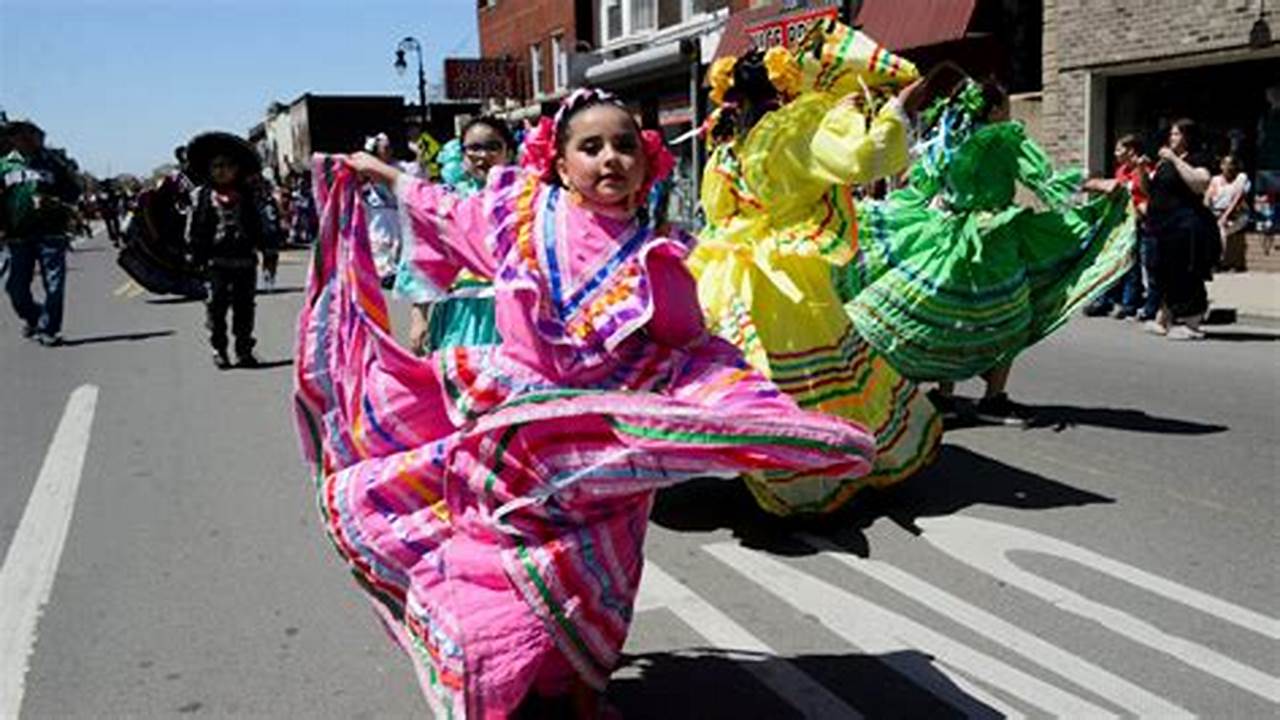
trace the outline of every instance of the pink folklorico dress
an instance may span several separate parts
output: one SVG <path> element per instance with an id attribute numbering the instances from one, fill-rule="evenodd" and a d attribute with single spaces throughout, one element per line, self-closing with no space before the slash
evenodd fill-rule
<path id="1" fill-rule="evenodd" d="M 448 288 L 461 268 L 494 282 L 501 346 L 451 348 L 420 359 L 399 348 L 391 335 L 351 171 L 341 167 L 324 191 L 321 234 L 298 328 L 295 398 L 305 458 L 313 462 L 326 529 L 391 631 L 415 661 L 424 693 L 439 718 L 507 717 L 532 689 L 546 695 L 565 691 L 575 676 L 603 690 L 626 637 L 643 564 L 642 545 L 655 489 L 700 476 L 725 476 L 761 469 L 843 478 L 869 472 L 875 441 L 863 428 L 834 417 L 804 411 L 749 366 L 735 347 L 704 332 L 694 282 L 682 263 L 691 239 L 656 236 L 640 221 L 594 212 L 518 167 L 494 170 L 485 191 L 466 200 L 420 180 L 402 177 L 395 190 L 412 223 L 416 268 L 439 288 Z"/>

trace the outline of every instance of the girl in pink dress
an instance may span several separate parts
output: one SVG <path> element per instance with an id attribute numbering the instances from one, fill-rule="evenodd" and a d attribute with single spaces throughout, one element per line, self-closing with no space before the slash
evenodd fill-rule
<path id="1" fill-rule="evenodd" d="M 601 718 L 603 692 L 627 634 L 643 563 L 642 546 L 655 489 L 699 476 L 733 477 L 751 469 L 851 477 L 869 470 L 875 441 L 864 429 L 835 417 L 806 412 L 749 366 L 735 347 L 706 333 L 693 279 L 682 264 L 693 240 L 683 234 L 655 235 L 640 211 L 649 186 L 672 167 L 659 135 L 640 131 L 630 113 L 611 95 L 580 89 L 538 127 L 527 149 L 528 167 L 494 168 L 484 191 L 467 199 L 401 173 L 364 153 L 345 158 L 320 182 L 322 234 L 298 327 L 296 403 L 305 456 L 313 463 L 327 532 L 390 629 L 416 663 L 424 693 L 439 717 L 502 718 L 537 708 L 548 717 Z M 363 210 L 356 196 L 357 172 L 392 183 L 415 237 L 413 263 L 438 288 L 448 288 L 462 268 L 494 283 L 501 346 L 449 348 L 418 359 L 392 339 L 368 246 Z"/>

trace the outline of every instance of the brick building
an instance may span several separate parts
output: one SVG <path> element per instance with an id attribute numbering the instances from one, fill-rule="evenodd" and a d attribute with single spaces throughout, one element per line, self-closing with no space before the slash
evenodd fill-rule
<path id="1" fill-rule="evenodd" d="M 548 100 L 562 96 L 570 86 L 569 58 L 577 49 L 591 47 L 594 2 L 590 0 L 478 0 L 477 15 L 481 54 L 485 58 L 505 58 L 514 60 L 518 69 L 518 83 L 520 95 L 515 101 Z"/>
<path id="2" fill-rule="evenodd" d="M 1084 165 L 1093 172 L 1106 171 L 1113 140 L 1127 132 L 1144 136 L 1154 153 L 1170 120 L 1187 115 L 1204 126 L 1215 152 L 1237 151 L 1252 170 L 1260 160 L 1259 127 L 1268 110 L 1267 87 L 1280 88 L 1280 44 L 1272 40 L 1251 48 L 1250 35 L 1260 18 L 1261 0 L 1165 0 L 1155 3 L 1144 0 L 1044 0 L 1044 29 L 1042 138 L 1057 161 Z"/>

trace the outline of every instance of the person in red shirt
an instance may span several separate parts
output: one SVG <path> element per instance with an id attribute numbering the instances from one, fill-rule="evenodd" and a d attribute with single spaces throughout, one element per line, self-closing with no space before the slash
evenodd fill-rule
<path id="1" fill-rule="evenodd" d="M 1148 307 L 1152 308 L 1151 316 L 1159 305 L 1158 289 L 1155 282 L 1153 246 L 1148 242 L 1142 229 L 1148 202 L 1147 182 L 1150 174 L 1150 161 L 1142 154 L 1140 138 L 1130 133 L 1118 139 L 1114 149 L 1116 166 L 1112 180 L 1090 180 L 1085 185 L 1085 190 L 1095 192 L 1110 192 L 1120 185 L 1129 189 L 1138 223 L 1140 261 L 1107 292 L 1085 308 L 1085 314 L 1091 316 L 1111 315 L 1116 318 L 1142 317 Z"/>

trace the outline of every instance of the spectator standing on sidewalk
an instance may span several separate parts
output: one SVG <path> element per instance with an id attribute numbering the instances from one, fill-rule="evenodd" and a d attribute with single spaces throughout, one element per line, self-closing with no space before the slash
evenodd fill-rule
<path id="1" fill-rule="evenodd" d="M 1209 160 L 1201 154 L 1197 126 L 1190 119 L 1179 119 L 1172 124 L 1166 145 L 1160 149 L 1158 163 L 1149 183 L 1148 225 L 1156 240 L 1158 281 L 1164 299 L 1156 318 L 1145 326 L 1149 332 L 1180 340 L 1203 338 L 1199 325 L 1208 307 L 1205 284 L 1221 253 L 1221 239 L 1215 223 L 1203 200 L 1210 181 Z"/>
<path id="2" fill-rule="evenodd" d="M 1247 198 L 1251 189 L 1250 181 L 1242 171 L 1238 159 L 1233 155 L 1225 155 L 1220 162 L 1221 173 L 1212 177 L 1204 200 L 1216 218 L 1222 242 L 1223 250 L 1217 269 L 1224 271 L 1244 271 L 1246 259 L 1245 234 L 1249 218 Z"/>
<path id="3" fill-rule="evenodd" d="M 1151 293 L 1155 294 L 1154 272 L 1147 273 L 1148 257 L 1154 267 L 1154 248 L 1144 229 L 1148 203 L 1147 190 L 1151 163 L 1142 153 L 1140 138 L 1130 134 L 1120 137 L 1113 150 L 1116 166 L 1112 180 L 1088 180 L 1084 186 L 1085 191 L 1109 193 L 1122 186 L 1129 190 L 1136 219 L 1138 242 L 1135 246 L 1136 257 L 1139 261 L 1104 295 L 1086 307 L 1084 313 L 1089 316 L 1110 315 L 1118 319 L 1129 318 L 1140 314 L 1140 308 L 1144 308 L 1144 284 Z"/>
<path id="4" fill-rule="evenodd" d="M 60 345 L 65 293 L 66 257 L 74 215 L 74 205 L 81 192 L 72 168 L 58 155 L 48 150 L 44 144 L 45 133 L 35 124 L 25 120 L 8 123 L 3 132 L 14 148 L 0 160 L 0 210 L 2 214 L 3 242 L 8 249 L 9 261 L 8 275 L 5 286 L 15 311 L 24 323 L 23 334 L 47 346 Z M 38 264 L 45 297 L 42 303 L 35 303 L 30 287 Z"/>
<path id="5" fill-rule="evenodd" d="M 261 211 L 248 178 L 260 171 L 260 161 L 251 147 L 238 137 L 225 133 L 207 133 L 192 139 L 187 152 L 191 180 L 199 185 L 194 196 L 186 232 L 188 251 L 197 267 L 206 267 L 210 288 L 206 309 L 214 362 L 220 370 L 232 366 L 228 355 L 227 310 L 231 310 L 237 364 L 242 367 L 255 367 L 260 364 L 253 351 L 256 342 L 253 336 L 258 252 L 269 256 L 275 249 L 269 246 L 270 235 L 264 231 Z"/>

